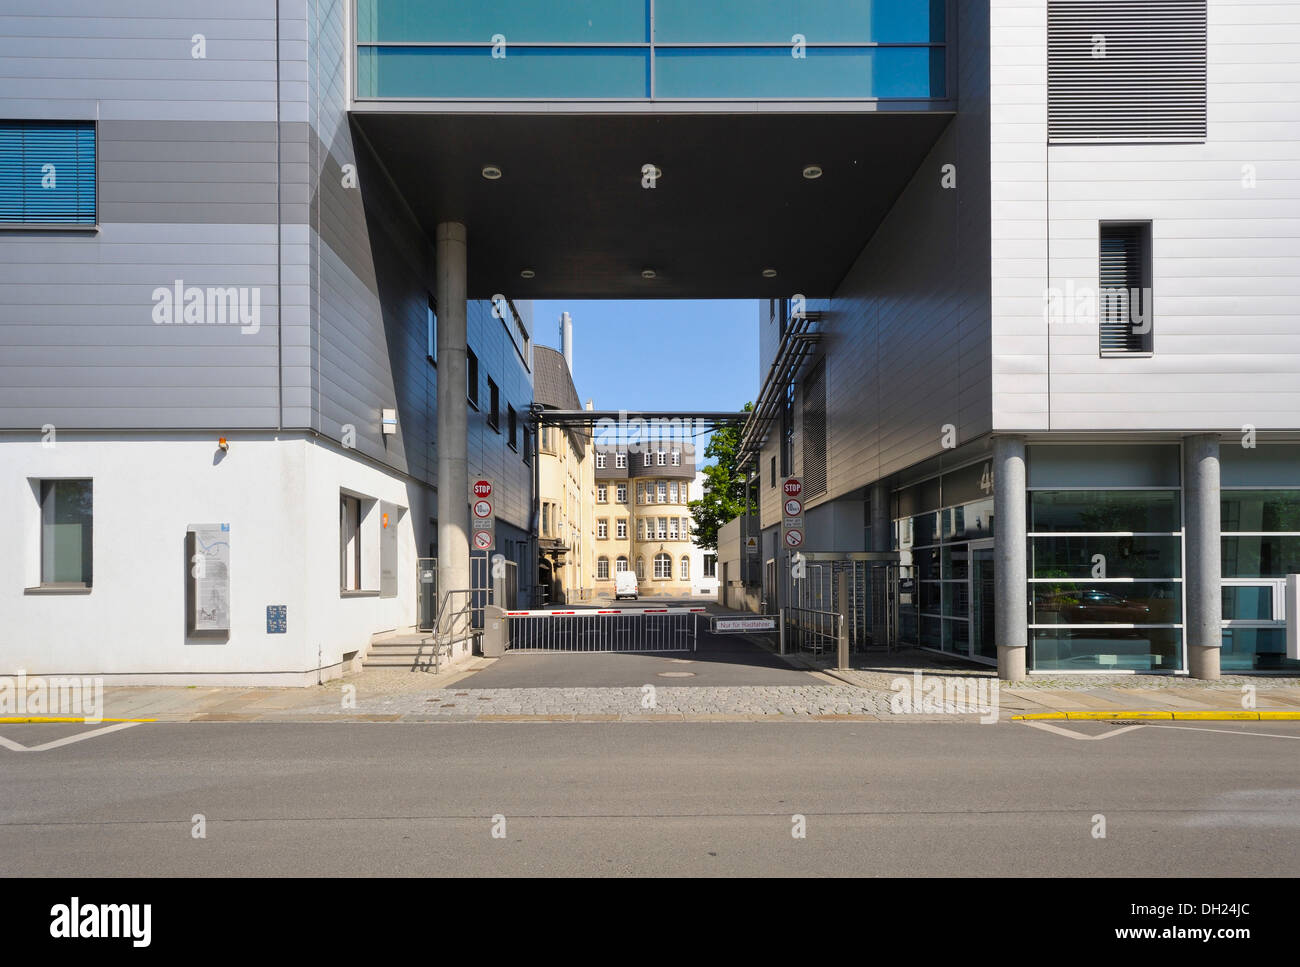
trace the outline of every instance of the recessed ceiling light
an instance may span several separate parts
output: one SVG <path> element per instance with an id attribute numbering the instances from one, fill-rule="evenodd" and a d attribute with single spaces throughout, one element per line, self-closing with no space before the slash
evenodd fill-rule
<path id="1" fill-rule="evenodd" d="M 484 165 L 481 172 L 483 177 L 488 180 L 499 180 L 502 176 L 502 170 L 498 165 Z"/>
<path id="2" fill-rule="evenodd" d="M 772 268 L 766 268 L 762 270 L 762 276 L 765 278 L 775 278 L 777 274 L 776 270 Z"/>
<path id="3" fill-rule="evenodd" d="M 535 276 L 535 271 L 531 269 L 525 269 L 520 272 L 521 278 L 526 279 L 533 279 Z"/>
<path id="4" fill-rule="evenodd" d="M 805 166 L 802 173 L 805 179 L 813 180 L 821 177 L 823 173 L 823 169 L 819 165 L 812 164 Z"/>
<path id="5" fill-rule="evenodd" d="M 647 268 L 642 270 L 641 275 L 643 279 L 651 280 L 656 278 L 657 274 L 654 269 Z"/>

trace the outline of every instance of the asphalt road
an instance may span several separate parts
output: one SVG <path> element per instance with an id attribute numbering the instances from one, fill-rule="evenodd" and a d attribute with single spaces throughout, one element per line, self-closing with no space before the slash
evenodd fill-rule
<path id="1" fill-rule="evenodd" d="M 1209 723 L 1179 729 L 1152 724 L 1099 740 L 1083 740 L 1022 725 L 848 723 L 800 724 L 205 724 L 141 725 L 40 752 L 0 752 L 0 875 L 493 875 L 502 874 L 869 875 L 1296 875 L 1300 865 L 1300 731 L 1293 723 Z M 27 747 L 86 731 L 85 726 L 3 725 L 0 734 Z M 1070 723 L 1077 734 L 1117 733 L 1122 726 Z M 795 813 L 806 819 L 806 838 L 792 837 Z M 206 818 L 206 838 L 192 837 L 196 813 Z M 494 816 L 504 817 L 504 838 L 493 838 Z M 1098 816 L 1105 816 L 1106 838 L 1093 838 Z"/>

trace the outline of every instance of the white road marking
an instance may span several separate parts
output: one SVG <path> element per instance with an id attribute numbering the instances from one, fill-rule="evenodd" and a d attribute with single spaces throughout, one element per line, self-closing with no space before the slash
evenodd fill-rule
<path id="1" fill-rule="evenodd" d="M 1089 734 L 1077 732 L 1044 722 L 1036 721 L 1023 721 L 1019 723 L 1073 739 L 1086 740 L 1104 740 L 1136 729 L 1145 728 L 1144 724 L 1131 725 L 1126 727 L 1096 734 Z"/>
<path id="2" fill-rule="evenodd" d="M 101 735 L 133 727 L 142 723 L 131 722 L 116 724 L 76 734 L 39 745 L 30 747 L 24 746 L 0 735 L 0 746 L 15 752 L 41 752 L 78 742 Z"/>
<path id="3" fill-rule="evenodd" d="M 1191 726 L 1176 726 L 1159 724 L 1153 727 L 1206 732 L 1213 732 L 1222 734 L 1255 736 L 1262 737 L 1272 737 L 1290 739 L 1300 739 L 1300 735 L 1276 733 L 1262 733 L 1233 730 L 1206 728 Z"/>

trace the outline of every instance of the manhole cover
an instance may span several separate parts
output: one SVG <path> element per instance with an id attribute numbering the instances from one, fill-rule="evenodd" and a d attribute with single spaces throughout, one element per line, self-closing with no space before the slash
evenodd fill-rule
<path id="1" fill-rule="evenodd" d="M 695 677 L 696 673 L 683 671 L 679 672 L 668 672 L 658 673 L 658 677 L 680 678 L 691 677 Z"/>

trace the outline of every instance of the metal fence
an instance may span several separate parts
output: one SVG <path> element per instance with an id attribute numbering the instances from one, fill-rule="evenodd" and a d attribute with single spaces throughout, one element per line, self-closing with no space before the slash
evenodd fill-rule
<path id="1" fill-rule="evenodd" d="M 489 604 L 509 610 L 519 606 L 519 592 L 518 565 L 501 555 L 472 555 L 470 560 L 471 568 L 471 587 L 473 591 L 471 608 L 473 626 L 477 631 L 484 628 L 484 607 Z M 494 557 L 500 558 L 495 563 L 503 568 L 501 577 L 493 578 Z M 499 587 L 504 600 L 497 600 Z"/>
<path id="2" fill-rule="evenodd" d="M 506 612 L 506 651 L 512 652 L 557 653 L 595 653 L 626 652 L 639 653 L 695 651 L 698 644 L 698 627 L 703 608 L 664 608 L 654 609 L 529 610 Z"/>
<path id="3" fill-rule="evenodd" d="M 842 612 L 838 589 L 838 574 L 847 570 L 847 609 L 850 651 L 858 652 L 873 648 L 892 649 L 896 641 L 897 568 L 877 561 L 854 559 L 853 555 L 805 555 L 804 577 L 794 579 L 789 560 L 776 563 L 770 574 L 781 581 L 780 600 L 797 609 L 813 612 Z"/>
<path id="4" fill-rule="evenodd" d="M 817 655 L 838 649 L 839 638 L 844 617 L 837 612 L 790 606 L 783 609 L 784 619 L 784 638 L 786 651 L 808 652 Z"/>

